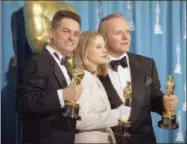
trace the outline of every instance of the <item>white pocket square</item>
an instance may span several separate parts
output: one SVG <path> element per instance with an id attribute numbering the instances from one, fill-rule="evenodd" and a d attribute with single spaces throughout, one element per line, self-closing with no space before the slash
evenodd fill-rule
<path id="1" fill-rule="evenodd" d="M 146 76 L 145 80 L 145 84 L 146 86 L 152 83 L 152 78 L 151 78 L 148 76 Z"/>

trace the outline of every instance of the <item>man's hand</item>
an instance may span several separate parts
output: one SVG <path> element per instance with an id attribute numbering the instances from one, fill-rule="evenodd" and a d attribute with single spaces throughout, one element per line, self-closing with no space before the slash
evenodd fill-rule
<path id="1" fill-rule="evenodd" d="M 168 110 L 174 111 L 176 109 L 178 102 L 178 97 L 174 95 L 166 96 L 167 95 L 163 96 L 163 104 L 165 109 Z"/>
<path id="2" fill-rule="evenodd" d="M 82 89 L 81 85 L 77 85 L 72 82 L 69 86 L 64 89 L 63 90 L 63 97 L 65 101 L 77 101 L 80 97 L 82 90 Z"/>

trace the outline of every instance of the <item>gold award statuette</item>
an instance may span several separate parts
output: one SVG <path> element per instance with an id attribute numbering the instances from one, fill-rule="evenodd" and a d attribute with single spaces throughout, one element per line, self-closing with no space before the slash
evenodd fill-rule
<path id="1" fill-rule="evenodd" d="M 82 80 L 84 76 L 84 72 L 82 68 L 77 68 L 73 69 L 72 57 L 67 57 L 67 66 L 68 74 L 69 72 L 72 76 L 72 80 L 73 78 L 74 84 L 76 84 L 77 85 L 81 83 L 81 79 Z M 66 101 L 65 106 L 65 112 L 63 114 L 64 117 L 73 118 L 71 119 L 81 120 L 81 117 L 77 114 L 79 114 L 79 104 L 76 103 L 76 101 Z"/>
<path id="2" fill-rule="evenodd" d="M 115 134 L 117 135 L 124 136 L 126 138 L 130 138 L 131 136 L 131 132 L 132 122 L 127 118 L 121 118 L 119 121 L 119 123 L 116 129 L 115 130 Z M 125 100 L 124 105 L 127 106 L 131 107 L 132 96 L 132 92 L 131 83 L 129 82 L 127 82 L 127 86 L 125 87 L 123 93 L 124 91 L 124 98 Z"/>
<path id="3" fill-rule="evenodd" d="M 177 129 L 179 126 L 179 124 L 178 124 L 176 119 L 176 115 L 174 111 L 168 110 L 167 109 L 163 112 L 162 119 L 158 122 L 158 126 L 163 129 L 168 129 L 172 130 L 173 129 Z M 167 82 L 166 83 L 166 87 L 165 85 L 166 90 L 166 94 L 168 97 L 172 95 L 173 95 L 175 88 L 175 83 L 173 79 L 172 75 L 169 75 L 169 78 Z"/>

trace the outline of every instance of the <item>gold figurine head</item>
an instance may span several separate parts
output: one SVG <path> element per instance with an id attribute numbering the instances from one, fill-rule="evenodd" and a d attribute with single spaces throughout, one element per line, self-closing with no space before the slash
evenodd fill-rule
<path id="1" fill-rule="evenodd" d="M 125 106 L 131 106 L 132 97 L 132 93 L 131 82 L 127 82 L 127 86 L 125 87 L 123 91 L 125 101 L 124 105 L 125 103 Z"/>
<path id="2" fill-rule="evenodd" d="M 73 55 L 68 55 L 70 56 L 66 56 L 66 66 L 68 73 L 72 74 L 73 70 L 75 67 L 73 59 Z"/>
<path id="3" fill-rule="evenodd" d="M 129 82 L 127 82 L 127 86 L 125 87 L 123 93 L 124 91 L 124 97 L 131 97 L 132 93 L 131 83 Z"/>
<path id="4" fill-rule="evenodd" d="M 75 67 L 74 60 L 74 59 L 73 55 L 68 55 L 70 56 L 66 56 L 66 67 L 69 74 L 72 75 L 73 79 L 75 84 L 80 84 L 82 79 L 83 79 L 84 75 L 83 67 Z"/>
<path id="5" fill-rule="evenodd" d="M 173 95 L 175 88 L 175 83 L 173 79 L 172 75 L 169 75 L 168 81 L 166 83 L 166 87 L 165 85 L 166 90 L 166 94 L 167 96 L 172 95 Z"/>
<path id="6" fill-rule="evenodd" d="M 72 75 L 74 79 L 75 83 L 76 84 L 80 84 L 82 79 L 83 79 L 84 75 L 84 72 L 82 68 L 75 68 L 73 71 Z"/>

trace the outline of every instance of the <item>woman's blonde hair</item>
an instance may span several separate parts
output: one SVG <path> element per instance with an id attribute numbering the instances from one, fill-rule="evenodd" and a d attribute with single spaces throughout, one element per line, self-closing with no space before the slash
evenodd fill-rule
<path id="1" fill-rule="evenodd" d="M 79 41 L 77 46 L 74 52 L 74 61 L 75 67 L 82 67 L 86 70 L 87 70 L 92 73 L 94 73 L 93 68 L 91 66 L 92 64 L 87 60 L 86 53 L 88 46 L 90 43 L 92 41 L 98 36 L 104 37 L 103 38 L 106 43 L 106 40 L 104 36 L 100 33 L 96 31 L 86 31 L 82 33 L 81 33 Z M 102 64 L 100 65 L 99 65 L 96 72 L 98 76 L 99 75 L 106 76 L 108 71 L 107 70 L 107 64 Z"/>

